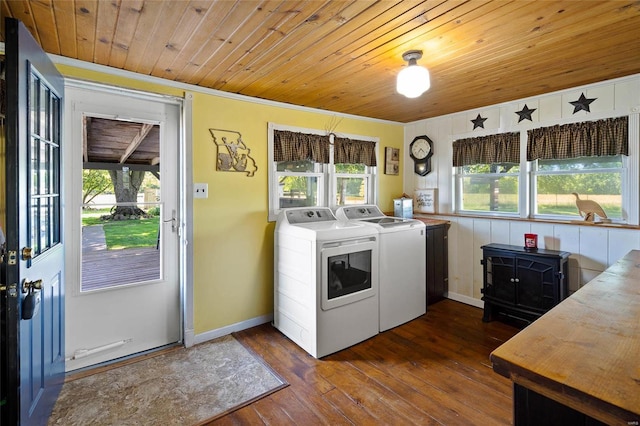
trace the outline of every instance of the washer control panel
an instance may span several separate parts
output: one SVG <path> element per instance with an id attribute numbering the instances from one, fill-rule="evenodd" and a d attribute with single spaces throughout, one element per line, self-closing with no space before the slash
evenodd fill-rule
<path id="1" fill-rule="evenodd" d="M 296 224 L 313 222 L 336 221 L 336 218 L 330 209 L 328 208 L 311 207 L 307 209 L 296 209 L 286 210 L 286 215 L 287 221 L 291 224 Z"/>
<path id="2" fill-rule="evenodd" d="M 376 205 L 368 205 L 364 206 L 344 207 L 343 206 L 342 210 L 347 219 L 351 220 L 358 219 L 374 218 L 385 217 L 385 216 Z"/>

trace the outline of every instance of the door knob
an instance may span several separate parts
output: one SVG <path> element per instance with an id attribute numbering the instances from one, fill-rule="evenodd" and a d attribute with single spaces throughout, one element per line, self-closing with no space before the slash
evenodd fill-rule
<path id="1" fill-rule="evenodd" d="M 38 314 L 42 295 L 34 290 L 42 290 L 42 280 L 38 280 L 31 282 L 25 279 L 23 282 L 22 292 L 27 294 L 22 301 L 21 318 L 24 320 L 29 320 Z"/>
<path id="2" fill-rule="evenodd" d="M 172 210 L 172 214 L 171 219 L 163 220 L 164 224 L 165 223 L 171 222 L 171 228 L 172 232 L 174 232 L 178 231 L 178 224 L 176 214 L 176 209 Z"/>
<path id="3" fill-rule="evenodd" d="M 34 281 L 28 281 L 26 278 L 23 282 L 22 288 L 22 292 L 26 294 L 34 290 L 41 290 L 42 288 L 43 283 L 42 279 L 41 279 Z"/>

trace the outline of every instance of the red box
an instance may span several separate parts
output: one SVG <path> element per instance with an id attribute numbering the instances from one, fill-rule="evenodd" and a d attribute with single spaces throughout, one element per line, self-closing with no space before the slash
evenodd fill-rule
<path id="1" fill-rule="evenodd" d="M 525 243 L 524 247 L 526 251 L 527 250 L 532 251 L 537 250 L 537 240 L 538 236 L 537 234 L 533 234 L 527 233 L 528 234 L 524 234 L 524 239 Z"/>

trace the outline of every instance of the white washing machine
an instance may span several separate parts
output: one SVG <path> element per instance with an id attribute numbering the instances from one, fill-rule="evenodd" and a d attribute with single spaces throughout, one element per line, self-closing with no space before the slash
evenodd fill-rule
<path id="1" fill-rule="evenodd" d="M 418 220 L 397 218 L 384 215 L 376 205 L 361 205 L 357 206 L 341 207 L 336 210 L 336 217 L 348 223 L 361 223 L 376 229 L 379 234 L 380 274 L 379 309 L 379 331 L 385 331 L 414 319 L 426 313 L 426 228 L 424 223 Z"/>
<path id="2" fill-rule="evenodd" d="M 337 220 L 331 209 L 320 207 L 285 208 L 278 216 L 274 238 L 274 324 L 281 332 L 314 357 L 319 358 L 346 348 L 378 334 L 379 313 L 378 308 L 379 274 L 378 233 L 374 228 L 356 223 L 346 223 Z"/>

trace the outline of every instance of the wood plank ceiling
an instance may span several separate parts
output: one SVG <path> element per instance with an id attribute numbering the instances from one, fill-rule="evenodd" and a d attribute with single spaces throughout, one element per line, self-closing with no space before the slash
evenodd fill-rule
<path id="1" fill-rule="evenodd" d="M 603 1 L 461 0 L 306 1 L 288 0 L 188 1 L 98 0 L 1 0 L 2 15 L 21 19 L 48 53 L 238 94 L 327 110 L 401 122 L 408 122 L 623 76 L 640 73 L 640 1 L 624 0 Z M 395 92 L 395 76 L 405 65 L 401 53 L 414 49 L 424 50 L 424 57 L 417 62 L 429 68 L 433 86 L 419 98 L 409 100 Z"/>
<path id="2" fill-rule="evenodd" d="M 84 169 L 120 169 L 125 165 L 131 170 L 142 170 L 158 173 L 160 160 L 159 125 L 91 117 L 84 117 L 83 157 Z"/>

